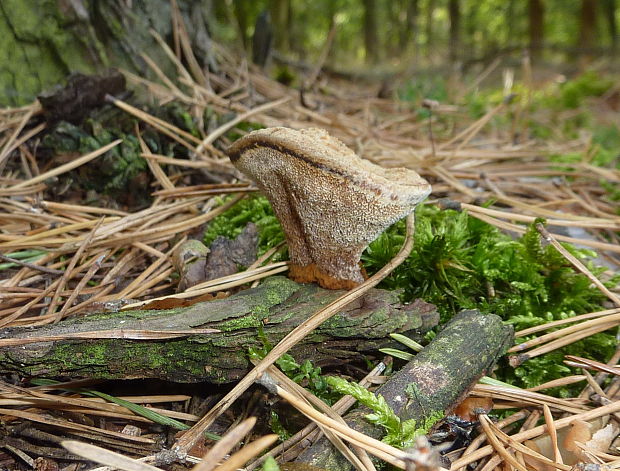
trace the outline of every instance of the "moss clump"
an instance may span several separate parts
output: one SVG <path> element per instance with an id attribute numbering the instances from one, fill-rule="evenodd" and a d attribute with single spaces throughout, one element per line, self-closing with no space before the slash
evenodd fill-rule
<path id="1" fill-rule="evenodd" d="M 522 237 L 514 239 L 488 224 L 462 213 L 425 206 L 418 211 L 413 254 L 383 282 L 383 286 L 391 289 L 404 288 L 405 301 L 418 297 L 437 305 L 444 322 L 461 309 L 477 309 L 499 315 L 505 321 L 520 329 L 600 309 L 604 298 L 585 276 L 579 273 L 551 246 L 542 247 L 538 233 L 532 225 Z M 504 381 L 528 387 L 562 376 L 572 371 L 562 363 L 562 356 L 569 353 L 594 358 L 609 358 L 615 349 L 615 337 L 609 334 L 597 334 L 544 357 L 532 359 L 515 369 L 505 368 L 502 373 Z M 401 221 L 370 245 L 363 258 L 369 273 L 376 271 L 394 256 L 404 236 L 404 225 Z M 573 255 L 583 259 L 596 254 L 588 250 L 579 249 L 563 244 Z M 594 274 L 600 274 L 603 269 L 590 266 Z"/>
<path id="2" fill-rule="evenodd" d="M 538 233 L 532 225 L 521 238 L 514 239 L 488 224 L 462 213 L 425 206 L 418 211 L 415 238 L 415 245 L 412 255 L 385 280 L 384 287 L 405 289 L 405 301 L 418 297 L 437 304 L 445 321 L 461 309 L 476 309 L 496 313 L 519 328 L 540 324 L 561 317 L 563 313 L 582 312 L 600 307 L 603 297 L 599 291 L 591 287 L 588 279 L 575 271 L 565 259 L 551 246 L 542 247 Z M 363 258 L 365 266 L 370 273 L 376 271 L 394 256 L 404 236 L 404 224 L 399 222 L 370 245 Z M 579 258 L 596 255 L 589 250 L 577 249 L 566 244 L 566 248 Z M 600 273 L 600 269 L 592 268 L 595 273 Z"/>

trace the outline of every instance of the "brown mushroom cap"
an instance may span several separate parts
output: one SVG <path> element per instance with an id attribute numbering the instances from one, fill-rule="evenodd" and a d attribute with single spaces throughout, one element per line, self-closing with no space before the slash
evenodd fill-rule
<path id="1" fill-rule="evenodd" d="M 321 129 L 296 130 L 278 127 L 254 131 L 233 144 L 227 152 L 234 165 L 255 182 L 268 198 L 282 224 L 288 243 L 291 263 L 289 275 L 298 282 L 318 281 L 321 286 L 336 289 L 355 287 L 365 279 L 358 263 L 365 247 L 392 224 L 410 213 L 431 191 L 430 185 L 414 171 L 405 168 L 385 169 L 359 157 L 340 141 Z"/>

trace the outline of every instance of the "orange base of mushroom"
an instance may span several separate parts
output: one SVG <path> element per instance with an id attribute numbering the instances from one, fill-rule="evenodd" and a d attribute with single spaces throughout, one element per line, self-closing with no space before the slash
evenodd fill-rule
<path id="1" fill-rule="evenodd" d="M 294 264 L 290 264 L 288 274 L 289 278 L 299 283 L 309 283 L 316 282 L 322 287 L 328 289 L 340 289 L 349 290 L 361 284 L 352 280 L 338 279 L 324 272 L 315 264 L 311 264 L 303 266 Z M 368 278 L 365 270 L 360 264 L 360 266 L 364 279 Z"/>

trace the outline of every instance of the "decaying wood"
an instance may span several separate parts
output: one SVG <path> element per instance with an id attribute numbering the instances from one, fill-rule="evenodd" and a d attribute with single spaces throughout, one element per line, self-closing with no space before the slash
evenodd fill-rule
<path id="1" fill-rule="evenodd" d="M 157 311 L 127 311 L 97 314 L 37 328 L 10 328 L 0 332 L 0 372 L 15 372 L 25 375 L 78 378 L 157 378 L 181 382 L 207 381 L 217 383 L 224 383 L 239 380 L 249 370 L 248 347 L 263 347 L 264 339 L 273 345 L 312 314 L 341 295 L 342 291 L 324 290 L 314 285 L 301 285 L 283 277 L 272 277 L 256 288 L 243 291 L 229 298 L 200 303 L 189 307 Z M 363 354 L 390 344 L 389 333 L 413 331 L 424 332 L 438 323 L 438 315 L 433 305 L 419 301 L 406 305 L 401 304 L 395 292 L 373 289 L 315 331 L 291 352 L 298 361 L 310 358 L 317 364 L 332 364 L 346 360 L 363 359 Z M 193 334 L 190 329 L 219 329 L 221 332 Z M 65 338 L 79 333 L 89 333 L 90 338 Z M 47 341 L 31 342 L 33 338 L 50 337 Z M 14 339 L 24 339 L 20 345 L 14 345 Z M 110 331 L 115 331 L 114 335 L 122 338 L 110 338 Z"/>
<path id="2" fill-rule="evenodd" d="M 504 325 L 499 317 L 494 315 L 486 315 L 474 310 L 463 311 L 455 316 L 428 346 L 419 353 L 402 369 L 391 377 L 377 392 L 383 396 L 399 417 L 403 420 L 413 419 L 422 420 L 437 411 L 450 411 L 481 376 L 489 372 L 497 360 L 512 344 L 514 334 L 512 327 Z M 348 470 L 353 468 L 327 440 L 321 439 L 299 456 L 298 461 L 309 463 L 315 466 L 332 471 Z M 377 438 L 382 436 L 382 429 L 368 423 L 364 418 L 371 411 L 363 406 L 346 415 L 345 419 L 350 426 L 367 435 Z"/>

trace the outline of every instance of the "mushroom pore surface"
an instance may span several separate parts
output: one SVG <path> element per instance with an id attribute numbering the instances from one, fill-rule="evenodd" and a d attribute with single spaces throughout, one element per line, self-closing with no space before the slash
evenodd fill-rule
<path id="1" fill-rule="evenodd" d="M 289 276 L 299 282 L 317 282 L 327 289 L 349 289 L 363 282 L 364 274 L 359 264 L 362 251 L 389 226 L 413 211 L 416 205 L 428 196 L 431 190 L 430 184 L 414 171 L 404 168 L 386 169 L 361 158 L 340 141 L 321 129 L 296 130 L 279 127 L 254 131 L 234 143 L 227 152 L 234 165 L 257 184 L 270 201 L 282 225 L 289 246 L 290 262 Z"/>

